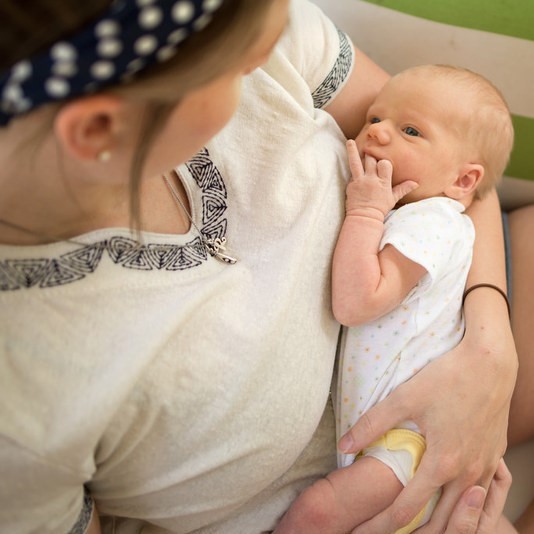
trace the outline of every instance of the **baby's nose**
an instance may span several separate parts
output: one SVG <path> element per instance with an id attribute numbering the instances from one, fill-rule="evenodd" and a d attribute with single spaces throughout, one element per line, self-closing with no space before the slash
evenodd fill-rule
<path id="1" fill-rule="evenodd" d="M 368 134 L 370 138 L 374 139 L 381 144 L 385 144 L 389 143 L 391 139 L 391 135 L 390 128 L 385 121 L 379 121 L 381 122 L 374 123 L 370 125 L 368 130 Z"/>

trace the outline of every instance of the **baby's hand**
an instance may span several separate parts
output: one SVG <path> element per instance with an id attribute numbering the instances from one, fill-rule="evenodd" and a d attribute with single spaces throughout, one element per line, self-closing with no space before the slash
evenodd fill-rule
<path id="1" fill-rule="evenodd" d="M 392 176 L 393 168 L 391 162 L 387 160 L 377 160 L 365 154 L 365 167 L 362 163 L 356 144 L 354 140 L 348 140 L 346 144 L 352 179 L 347 185 L 346 214 L 373 218 L 383 221 L 388 212 L 395 206 L 400 199 L 419 186 L 416 182 L 408 180 L 392 188 Z"/>

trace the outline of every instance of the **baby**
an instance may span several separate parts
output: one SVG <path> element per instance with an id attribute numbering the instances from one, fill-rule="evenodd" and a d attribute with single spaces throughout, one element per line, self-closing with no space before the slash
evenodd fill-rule
<path id="1" fill-rule="evenodd" d="M 333 309 L 336 317 L 344 326 L 341 345 L 338 390 L 335 397 L 338 437 L 344 434 L 363 413 L 420 370 L 426 364 L 455 347 L 463 336 L 462 300 L 474 245 L 474 226 L 464 211 L 476 197 L 481 197 L 496 185 L 505 168 L 513 145 L 513 128 L 508 108 L 500 92 L 483 77 L 465 69 L 440 65 L 423 65 L 406 70 L 389 80 L 369 109 L 366 124 L 355 140 L 346 142 L 352 178 L 347 187 L 346 213 L 333 258 Z M 275 534 L 307 533 L 344 534 L 390 505 L 414 474 L 425 449 L 425 440 L 414 423 L 408 420 L 357 455 L 339 455 L 339 468 L 302 493 L 280 522 Z M 413 521 L 397 533 L 410 533 L 428 520 L 439 497 L 439 491 Z"/>

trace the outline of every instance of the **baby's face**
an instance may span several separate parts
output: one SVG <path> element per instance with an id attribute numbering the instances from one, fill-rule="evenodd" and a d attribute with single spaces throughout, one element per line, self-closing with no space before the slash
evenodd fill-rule
<path id="1" fill-rule="evenodd" d="M 393 186 L 407 180 L 413 180 L 419 183 L 419 187 L 402 200 L 406 202 L 437 196 L 442 196 L 446 187 L 455 181 L 465 160 L 465 150 L 461 140 L 458 113 L 469 113 L 468 103 L 459 90 L 452 90 L 450 84 L 439 78 L 421 74 L 406 73 L 391 80 L 384 88 L 369 109 L 365 126 L 355 140 L 361 156 L 367 154 L 378 160 L 385 159 L 391 161 L 393 168 Z"/>

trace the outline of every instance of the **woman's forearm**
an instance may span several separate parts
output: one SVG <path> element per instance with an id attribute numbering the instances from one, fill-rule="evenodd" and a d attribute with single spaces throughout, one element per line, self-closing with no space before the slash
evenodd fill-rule
<path id="1" fill-rule="evenodd" d="M 506 282 L 504 244 L 501 215 L 499 203 L 496 192 L 494 191 L 482 200 L 476 200 L 466 212 L 472 219 L 476 229 L 476 235 L 473 259 L 467 283 L 468 287 L 480 283 L 492 283 L 506 290 Z"/>
<path id="2" fill-rule="evenodd" d="M 492 288 L 482 287 L 469 293 L 464 303 L 464 310 L 466 325 L 465 341 L 473 348 L 473 358 L 478 361 L 477 354 L 481 359 L 477 366 L 481 366 L 482 377 L 487 375 L 488 383 L 492 383 L 492 394 L 497 402 L 509 403 L 515 382 L 518 364 L 506 301 L 500 293 Z M 493 192 L 483 200 L 474 203 L 467 213 L 472 217 L 476 230 L 476 235 L 473 260 L 467 283 L 467 288 L 480 284 L 492 284 L 506 291 L 506 278 L 504 246 L 501 214 L 497 195 Z"/>
<path id="3" fill-rule="evenodd" d="M 475 201 L 467 212 L 473 221 L 476 229 L 476 234 L 473 259 L 467 282 L 467 289 L 477 284 L 492 284 L 506 291 L 505 255 L 500 208 L 496 192 L 493 192 L 481 201 Z M 507 306 L 503 296 L 496 290 L 489 288 L 480 288 L 469 293 L 464 304 L 466 323 L 466 335 L 474 334 L 489 339 L 496 338 L 491 334 L 511 335 Z"/>

